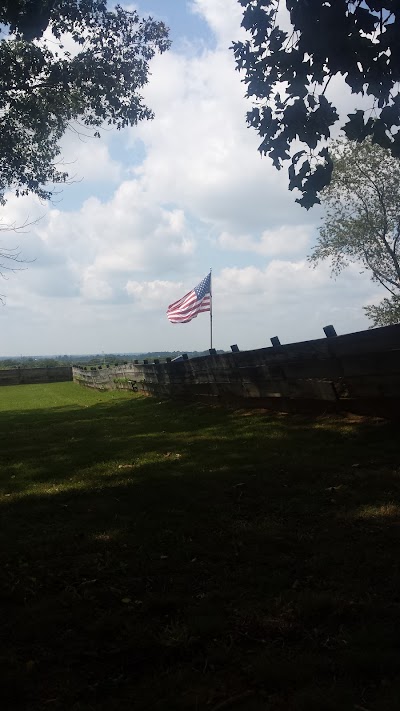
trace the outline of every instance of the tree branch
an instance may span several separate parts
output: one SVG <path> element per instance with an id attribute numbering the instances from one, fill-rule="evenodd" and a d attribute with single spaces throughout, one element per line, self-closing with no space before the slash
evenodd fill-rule
<path id="1" fill-rule="evenodd" d="M 387 282 L 396 288 L 399 288 L 399 285 L 394 281 L 381 272 L 377 267 L 373 265 L 369 260 L 368 253 L 363 245 L 363 252 L 365 260 L 367 267 L 371 270 L 373 274 L 384 287 L 391 293 L 395 295 L 393 291 L 383 282 Z"/>
<path id="2" fill-rule="evenodd" d="M 383 234 L 379 235 L 382 241 L 385 249 L 393 264 L 400 283 L 400 265 L 395 252 L 391 247 L 387 240 L 388 224 L 387 209 L 383 194 L 378 185 L 371 177 L 369 173 L 363 169 L 363 168 L 355 158 L 354 162 L 360 173 L 362 175 L 369 181 L 376 193 L 382 211 L 384 224 L 383 225 Z M 365 204 L 365 199 L 358 195 L 362 202 L 365 210 L 369 211 Z M 379 238 L 373 234 L 372 238 L 379 246 Z M 394 282 L 387 280 L 393 284 Z"/>
<path id="3" fill-rule="evenodd" d="M 391 247 L 388 242 L 386 236 L 388 232 L 388 227 L 387 210 L 383 195 L 377 186 L 377 191 L 379 202 L 380 202 L 384 217 L 384 233 L 380 236 L 383 242 L 386 250 L 393 262 L 397 276 L 400 283 L 400 265 L 395 252 Z"/>

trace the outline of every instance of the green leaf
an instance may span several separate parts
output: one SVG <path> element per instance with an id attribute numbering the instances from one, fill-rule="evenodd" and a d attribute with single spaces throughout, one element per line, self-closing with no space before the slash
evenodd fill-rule
<path id="1" fill-rule="evenodd" d="M 290 160 L 290 149 L 295 141 L 299 141 L 317 155 L 322 140 L 330 138 L 331 128 L 339 119 L 335 104 L 329 101 L 330 80 L 337 75 L 343 77 L 353 93 L 362 96 L 366 93 L 370 96 L 374 114 L 359 105 L 340 126 L 349 139 L 360 141 L 371 135 L 381 145 L 390 147 L 395 158 L 399 155 L 398 142 L 388 135 L 388 130 L 395 134 L 400 127 L 400 113 L 394 108 L 400 99 L 400 46 L 398 28 L 400 24 L 400 4 L 392 2 L 384 3 L 374 0 L 359 4 L 348 0 L 286 0 L 291 27 L 279 12 L 279 0 L 240 0 L 244 12 L 243 25 L 251 34 L 250 40 L 244 43 L 234 43 L 234 51 L 237 68 L 244 72 L 244 81 L 248 88 L 247 96 L 252 97 L 261 115 L 266 106 L 271 112 L 271 120 L 264 122 L 253 120 L 252 125 L 263 139 L 260 151 L 273 157 L 275 166 L 280 169 L 283 161 Z M 311 205 L 329 177 L 329 170 L 323 169 L 324 177 L 303 182 L 301 188 L 305 197 L 301 204 Z M 322 85 L 323 89 L 317 101 L 315 93 Z M 289 100 L 282 100 L 282 85 Z M 300 103 L 290 101 L 295 96 Z M 293 169 L 288 180 L 293 181 Z"/>

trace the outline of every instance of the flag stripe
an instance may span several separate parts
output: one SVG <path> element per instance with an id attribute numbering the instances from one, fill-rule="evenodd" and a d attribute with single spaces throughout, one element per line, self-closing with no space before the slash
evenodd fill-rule
<path id="1" fill-rule="evenodd" d="M 203 307 L 210 304 L 210 298 L 205 298 L 200 302 L 196 302 L 198 303 L 193 302 L 190 304 L 185 304 L 185 306 L 177 309 L 176 308 L 169 311 L 169 315 L 179 314 L 183 315 L 188 313 L 194 310 L 198 310 L 200 303 Z"/>
<path id="2" fill-rule="evenodd" d="M 197 317 L 199 313 L 211 311 L 211 274 L 201 281 L 195 288 L 180 299 L 169 306 L 167 312 L 167 316 L 171 323 L 186 323 Z"/>
<path id="3" fill-rule="evenodd" d="M 173 304 L 168 308 L 168 312 L 177 311 L 179 311 L 190 305 L 197 302 L 197 300 L 196 296 L 194 292 L 191 292 L 191 296 L 190 297 L 186 297 L 182 300 Z"/>
<path id="4" fill-rule="evenodd" d="M 203 306 L 203 303 L 200 308 L 199 306 L 183 314 L 173 314 L 168 316 L 169 320 L 176 323 L 181 322 L 188 322 L 194 318 L 199 314 L 197 313 L 210 312 L 210 303 Z"/>
<path id="5" fill-rule="evenodd" d="M 171 313 L 168 316 L 170 320 L 173 319 L 181 320 L 186 319 L 190 320 L 190 319 L 195 317 L 199 312 L 206 312 L 210 310 L 210 300 L 204 300 L 201 303 L 194 306 L 190 309 L 187 309 L 183 311 L 179 311 Z"/>

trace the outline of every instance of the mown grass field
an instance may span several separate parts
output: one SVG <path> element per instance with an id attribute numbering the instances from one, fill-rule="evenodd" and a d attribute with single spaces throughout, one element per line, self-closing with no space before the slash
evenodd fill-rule
<path id="1" fill-rule="evenodd" d="M 123 393 L 96 393 L 71 383 L 0 388 L 1 617 L 0 622 L 1 700 L 4 711 L 92 711 L 216 711 L 228 708 L 237 711 L 392 711 L 400 706 L 400 606 L 399 517 L 400 469 L 397 425 L 354 418 L 309 418 L 160 402 Z"/>

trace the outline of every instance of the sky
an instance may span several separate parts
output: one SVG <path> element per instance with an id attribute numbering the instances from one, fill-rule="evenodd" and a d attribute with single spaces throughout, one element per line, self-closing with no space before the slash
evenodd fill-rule
<path id="1" fill-rule="evenodd" d="M 143 92 L 148 105 L 155 111 L 155 119 L 120 132 L 104 131 L 100 140 L 68 134 L 62 139 L 63 156 L 74 179 L 49 203 L 42 203 L 35 197 L 17 198 L 10 194 L 0 219 L 3 224 L 28 225 L 18 234 L 1 232 L 0 240 L 2 247 L 18 247 L 26 261 L 25 268 L 0 282 L 0 292 L 6 296 L 0 310 L 0 356 L 202 350 L 209 347 L 209 317 L 204 313 L 188 324 L 170 324 L 166 317 L 167 306 L 195 287 L 212 267 L 214 347 L 228 350 L 231 344 L 238 344 L 241 350 L 269 346 L 272 335 L 285 343 L 323 337 L 322 327 L 333 323 L 338 334 L 369 328 L 362 307 L 380 300 L 384 296 L 357 264 L 350 266 L 336 281 L 330 277 L 329 263 L 313 269 L 307 262 L 323 214 L 320 207 L 307 211 L 295 202 L 296 194 L 287 190 L 287 170 L 276 171 L 269 159 L 259 157 L 257 133 L 247 127 L 245 89 L 229 48 L 233 40 L 242 38 L 241 7 L 236 0 L 139 0 L 134 4 L 141 14 L 163 19 L 171 29 L 172 50 L 152 60 L 150 81 Z M 341 81 L 331 81 L 331 97 L 343 112 L 352 108 L 354 102 Z"/>

